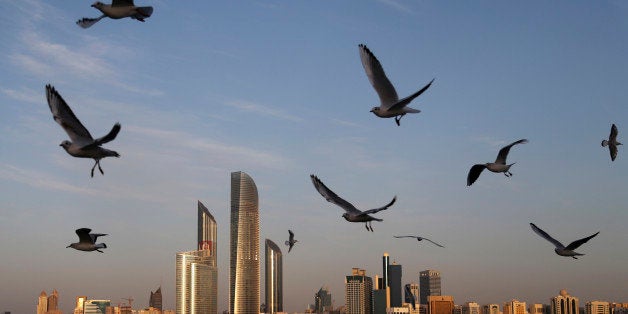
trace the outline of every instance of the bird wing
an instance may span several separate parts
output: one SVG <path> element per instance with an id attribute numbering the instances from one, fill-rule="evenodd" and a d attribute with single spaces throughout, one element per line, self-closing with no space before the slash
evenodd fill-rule
<path id="1" fill-rule="evenodd" d="M 531 223 L 530 224 L 530 225 L 533 231 L 550 242 L 554 244 L 556 248 L 563 249 L 565 248 L 562 243 L 561 243 L 557 240 L 553 238 L 548 234 L 544 231 L 537 227 L 535 224 Z"/>
<path id="2" fill-rule="evenodd" d="M 134 4 L 133 0 L 112 0 L 112 2 L 111 6 L 114 7 L 121 7 L 134 6 Z"/>
<path id="3" fill-rule="evenodd" d="M 367 211 L 362 212 L 362 215 L 367 215 L 376 213 L 380 211 L 385 210 L 391 206 L 396 202 L 396 195 L 388 204 L 378 208 L 366 210 Z"/>
<path id="4" fill-rule="evenodd" d="M 403 236 L 393 236 L 396 238 L 418 238 L 415 236 L 410 235 L 407 235 Z"/>
<path id="5" fill-rule="evenodd" d="M 121 125 L 118 123 L 116 123 L 108 134 L 102 137 L 95 140 L 90 144 L 82 147 L 83 149 L 91 147 L 99 146 L 103 144 L 111 141 L 115 139 L 121 128 Z"/>
<path id="6" fill-rule="evenodd" d="M 76 229 L 75 231 L 79 238 L 79 242 L 82 243 L 89 243 L 94 244 L 94 243 L 89 233 L 91 232 L 91 229 L 87 228 L 79 228 L 81 229 Z"/>
<path id="7" fill-rule="evenodd" d="M 516 141 L 506 146 L 501 149 L 500 150 L 497 157 L 495 161 L 495 163 L 502 164 L 506 164 L 506 162 L 507 156 L 511 147 L 518 144 L 523 144 L 528 142 L 528 140 L 526 139 L 523 139 Z"/>
<path id="8" fill-rule="evenodd" d="M 365 45 L 361 44 L 359 46 L 360 57 L 365 71 L 372 85 L 376 91 L 380 99 L 381 106 L 387 109 L 394 104 L 398 102 L 399 99 L 396 91 L 394 87 L 387 77 L 379 61 Z"/>
<path id="9" fill-rule="evenodd" d="M 611 131 L 609 137 L 609 142 L 614 142 L 616 139 L 618 132 L 617 128 L 615 124 L 612 124 Z"/>
<path id="10" fill-rule="evenodd" d="M 415 93 L 400 100 L 396 103 L 388 108 L 388 110 L 393 111 L 398 110 L 404 107 L 409 104 L 412 100 L 420 95 L 430 87 L 434 80 L 433 78 L 428 84 L 421 89 Z"/>
<path id="11" fill-rule="evenodd" d="M 473 184 L 479 177 L 482 172 L 486 167 L 486 165 L 482 164 L 474 164 L 476 165 L 472 166 L 468 174 L 467 179 L 467 186 L 469 186 Z"/>
<path id="12" fill-rule="evenodd" d="M 427 238 L 421 238 L 428 241 L 440 247 L 444 247 L 443 248 L 445 247 Z"/>
<path id="13" fill-rule="evenodd" d="M 86 29 L 90 27 L 106 16 L 104 15 L 99 16 L 101 17 L 95 18 L 83 18 L 79 20 L 76 21 L 76 24 L 81 27 L 81 28 Z"/>
<path id="14" fill-rule="evenodd" d="M 567 246 L 566 249 L 569 250 L 574 250 L 578 248 L 580 246 L 599 234 L 599 232 L 596 233 L 590 236 L 574 241 Z"/>
<path id="15" fill-rule="evenodd" d="M 73 143 L 83 146 L 92 144 L 94 141 L 90 133 L 82 124 L 55 88 L 50 85 L 46 85 L 46 90 L 47 100 L 54 119 L 66 132 L 71 139 Z"/>
<path id="16" fill-rule="evenodd" d="M 361 214 L 362 212 L 356 208 L 350 203 L 340 197 L 324 185 L 320 179 L 314 175 L 311 175 L 311 179 L 317 191 L 329 202 L 333 203 L 342 208 L 348 213 Z"/>
<path id="17" fill-rule="evenodd" d="M 92 243 L 96 243 L 98 237 L 102 236 L 106 236 L 108 234 L 93 233 L 95 234 L 90 233 L 89 235 L 92 240 Z"/>
<path id="18" fill-rule="evenodd" d="M 294 234 L 291 230 L 287 230 L 289 231 L 289 241 L 292 242 L 293 242 L 294 238 Z"/>
<path id="19" fill-rule="evenodd" d="M 618 152 L 617 147 L 616 145 L 612 144 L 609 143 L 609 150 L 611 158 L 611 159 L 613 162 L 616 158 Z"/>

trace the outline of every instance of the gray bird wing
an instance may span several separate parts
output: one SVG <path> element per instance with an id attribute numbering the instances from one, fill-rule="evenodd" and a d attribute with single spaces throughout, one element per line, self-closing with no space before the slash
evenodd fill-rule
<path id="1" fill-rule="evenodd" d="M 415 93 L 400 100 L 389 108 L 387 109 L 393 111 L 398 110 L 404 107 L 409 104 L 412 100 L 420 95 L 430 87 L 434 80 L 433 78 L 428 84 L 421 89 Z"/>
<path id="2" fill-rule="evenodd" d="M 66 132 L 74 144 L 76 144 L 82 147 L 93 143 L 94 141 L 90 133 L 83 125 L 57 91 L 50 85 L 46 85 L 46 94 L 48 103 L 54 119 Z"/>
<path id="3" fill-rule="evenodd" d="M 615 142 L 618 134 L 618 132 L 617 128 L 615 124 L 612 124 L 612 125 L 609 137 L 609 142 Z"/>
<path id="4" fill-rule="evenodd" d="M 89 235 L 92 240 L 92 243 L 96 243 L 98 237 L 102 236 L 106 236 L 107 234 L 94 233 L 90 233 Z"/>
<path id="5" fill-rule="evenodd" d="M 617 146 L 613 144 L 609 143 L 609 150 L 611 159 L 613 162 L 616 158 L 618 151 Z"/>
<path id="6" fill-rule="evenodd" d="M 417 238 L 417 236 L 410 235 L 407 235 L 403 236 L 393 236 L 396 238 Z"/>
<path id="7" fill-rule="evenodd" d="M 294 234 L 291 230 L 287 230 L 289 231 L 289 241 L 292 243 L 294 239 Z"/>
<path id="8" fill-rule="evenodd" d="M 530 222 L 530 225 L 533 231 L 550 242 L 555 245 L 556 248 L 563 249 L 565 248 L 564 245 L 557 240 L 553 238 L 548 234 L 544 231 L 539 228 L 534 224 Z"/>
<path id="9" fill-rule="evenodd" d="M 393 200 L 386 205 L 385 205 L 379 208 L 372 209 L 362 212 L 362 215 L 367 215 L 376 213 L 380 211 L 385 210 L 394 204 L 396 200 L 396 196 L 392 199 Z"/>
<path id="10" fill-rule="evenodd" d="M 118 123 L 116 123 L 108 134 L 102 137 L 97 139 L 92 143 L 88 145 L 82 147 L 82 148 L 86 148 L 98 146 L 111 141 L 115 139 L 121 128 L 121 125 Z"/>
<path id="11" fill-rule="evenodd" d="M 314 175 L 311 175 L 311 179 L 317 191 L 329 202 L 333 203 L 342 208 L 348 213 L 357 214 L 361 214 L 362 212 L 356 208 L 350 203 L 340 197 L 324 185 L 320 179 Z"/>
<path id="12" fill-rule="evenodd" d="M 87 228 L 79 228 L 81 229 L 76 229 L 75 231 L 79 238 L 79 242 L 82 243 L 89 243 L 94 244 L 94 241 L 93 241 L 91 236 L 90 235 L 91 229 Z"/>
<path id="13" fill-rule="evenodd" d="M 421 238 L 428 241 L 440 247 L 444 248 L 445 247 L 427 238 Z"/>
<path id="14" fill-rule="evenodd" d="M 381 107 L 388 109 L 399 100 L 397 93 L 393 85 L 387 78 L 382 66 L 378 60 L 368 48 L 364 44 L 359 44 L 359 50 L 361 61 L 367 76 L 380 99 Z"/>
<path id="15" fill-rule="evenodd" d="M 468 174 L 467 179 L 467 186 L 469 186 L 473 184 L 479 177 L 482 172 L 486 167 L 486 165 L 482 164 L 474 164 L 476 165 L 472 166 Z"/>
<path id="16" fill-rule="evenodd" d="M 76 21 L 76 24 L 81 27 L 81 28 L 86 29 L 90 27 L 99 21 L 107 15 L 101 15 L 100 17 L 96 18 L 83 18 L 79 20 Z"/>
<path id="17" fill-rule="evenodd" d="M 134 4 L 133 0 L 112 0 L 112 2 L 111 6 L 114 7 L 121 7 L 134 6 Z"/>
<path id="18" fill-rule="evenodd" d="M 569 250 L 574 250 L 581 246 L 583 244 L 590 240 L 592 238 L 598 235 L 600 233 L 598 232 L 590 236 L 574 241 L 567 246 L 566 249 Z"/>
<path id="19" fill-rule="evenodd" d="M 516 141 L 506 146 L 501 149 L 500 150 L 497 157 L 495 161 L 495 163 L 502 164 L 506 164 L 506 159 L 511 147 L 518 144 L 523 144 L 528 142 L 528 140 L 526 139 L 522 139 L 517 141 Z"/>

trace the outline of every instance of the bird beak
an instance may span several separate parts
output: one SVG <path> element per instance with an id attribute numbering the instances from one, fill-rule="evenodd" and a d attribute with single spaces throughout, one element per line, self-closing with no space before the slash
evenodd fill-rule
<path id="1" fill-rule="evenodd" d="M 70 248 L 71 246 L 70 245 L 65 248 Z"/>
<path id="2" fill-rule="evenodd" d="M 371 109 L 370 112 L 374 112 L 374 109 Z"/>

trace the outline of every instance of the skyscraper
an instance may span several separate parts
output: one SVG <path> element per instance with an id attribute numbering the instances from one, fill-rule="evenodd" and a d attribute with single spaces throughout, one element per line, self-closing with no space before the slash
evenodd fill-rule
<path id="1" fill-rule="evenodd" d="M 283 312 L 283 281 L 282 254 L 280 249 L 274 242 L 269 239 L 266 239 L 265 244 L 265 302 L 267 313 L 273 314 L 279 312 Z"/>
<path id="2" fill-rule="evenodd" d="M 106 308 L 111 305 L 111 301 L 109 300 L 86 300 L 84 303 L 84 314 L 102 314 L 106 313 Z"/>
<path id="3" fill-rule="evenodd" d="M 498 304 L 487 304 L 482 306 L 482 314 L 500 314 L 500 308 Z"/>
<path id="4" fill-rule="evenodd" d="M 588 314 L 609 314 L 610 312 L 610 306 L 609 302 L 601 301 L 591 301 L 586 303 L 585 308 L 585 313 Z"/>
<path id="5" fill-rule="evenodd" d="M 551 299 L 551 314 L 579 314 L 579 299 L 575 297 L 570 296 L 564 288 L 559 293 L 559 295 Z"/>
<path id="6" fill-rule="evenodd" d="M 78 296 L 76 297 L 75 308 L 73 312 L 75 314 L 83 314 L 84 303 L 87 299 L 87 296 Z"/>
<path id="7" fill-rule="evenodd" d="M 410 283 L 405 285 L 404 294 L 405 303 L 413 304 L 412 303 L 414 299 L 414 306 L 418 305 L 420 296 L 419 293 L 419 284 L 415 283 Z"/>
<path id="8" fill-rule="evenodd" d="M 38 299 L 37 312 L 37 314 L 46 314 L 48 307 L 48 300 L 47 295 L 45 291 L 42 291 Z"/>
<path id="9" fill-rule="evenodd" d="M 388 285 L 390 288 L 390 307 L 402 307 L 402 266 L 395 263 L 394 261 L 393 264 L 388 266 Z"/>
<path id="10" fill-rule="evenodd" d="M 259 242 L 259 219 L 258 196 L 256 185 L 250 176 L 243 172 L 231 172 L 231 208 L 230 231 L 230 261 L 229 302 L 231 314 L 258 314 L 260 309 L 260 279 Z"/>
<path id="11" fill-rule="evenodd" d="M 149 301 L 149 307 L 152 307 L 158 309 L 162 312 L 162 299 L 161 286 L 154 292 L 151 291 Z"/>
<path id="12" fill-rule="evenodd" d="M 440 272 L 433 270 L 426 270 L 420 272 L 419 284 L 420 286 L 420 304 L 428 304 L 428 296 L 441 296 L 441 279 Z"/>
<path id="13" fill-rule="evenodd" d="M 510 301 L 503 304 L 503 314 L 526 314 L 526 304 L 525 302 L 521 302 L 517 300 L 514 299 Z"/>
<path id="14" fill-rule="evenodd" d="M 371 306 L 372 304 L 373 284 L 372 279 L 366 276 L 365 270 L 356 268 L 352 268 L 352 275 L 346 276 L 345 281 L 345 298 L 346 314 L 372 314 Z"/>
<path id="15" fill-rule="evenodd" d="M 438 295 L 438 296 L 431 295 L 427 297 L 428 305 L 428 314 L 453 314 L 454 310 L 454 301 L 453 296 L 442 296 Z"/>
<path id="16" fill-rule="evenodd" d="M 481 312 L 479 304 L 475 302 L 466 302 L 462 307 L 462 314 L 481 314 Z"/>
<path id="17" fill-rule="evenodd" d="M 381 283 L 378 283 L 378 290 L 384 290 L 386 300 L 385 307 L 387 308 L 391 307 L 391 301 L 390 280 L 389 272 L 390 268 L 389 257 L 389 253 L 385 252 L 382 258 L 382 274 Z"/>
<path id="18" fill-rule="evenodd" d="M 180 252 L 176 254 L 176 314 L 201 313 L 209 313 L 213 314 L 217 313 L 217 249 L 216 245 L 217 233 L 217 225 L 214 218 L 203 204 L 199 200 L 198 205 L 198 217 L 197 244 L 198 250 L 186 252 Z M 158 293 L 161 295 L 160 288 Z"/>
<path id="19" fill-rule="evenodd" d="M 332 309 L 332 298 L 327 287 L 321 287 L 317 293 L 315 295 L 315 307 L 314 309 L 316 313 L 321 313 L 329 311 L 333 310 Z"/>

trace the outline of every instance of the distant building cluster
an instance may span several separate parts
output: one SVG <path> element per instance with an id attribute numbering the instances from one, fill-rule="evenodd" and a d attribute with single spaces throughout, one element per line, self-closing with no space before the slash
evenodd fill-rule
<path id="1" fill-rule="evenodd" d="M 570 295 L 563 288 L 557 296 L 549 299 L 550 304 L 532 304 L 528 307 L 526 303 L 515 299 L 499 304 L 479 304 L 475 302 L 467 302 L 462 305 L 456 305 L 452 296 L 442 295 L 441 272 L 431 269 L 420 271 L 417 282 L 402 284 L 402 265 L 390 261 L 389 253 L 384 253 L 382 260 L 382 276 L 369 277 L 364 269 L 353 268 L 350 274 L 345 276 L 345 303 L 335 308 L 330 290 L 323 286 L 314 294 L 314 305 L 308 305 L 303 313 L 356 314 L 628 314 L 628 303 L 611 303 L 604 301 L 590 301 L 581 306 L 578 298 Z M 257 188 L 251 177 L 243 172 L 232 172 L 231 178 L 230 255 L 229 284 L 229 309 L 222 314 L 257 314 L 262 313 L 277 314 L 284 313 L 283 300 L 283 265 L 281 248 L 268 238 L 265 242 L 265 303 L 260 303 L 260 274 L 259 209 Z M 154 292 L 150 292 L 148 309 L 132 310 L 132 298 L 125 299 L 129 304 L 112 304 L 110 300 L 89 299 L 85 296 L 77 296 L 74 314 L 217 314 L 217 223 L 207 208 L 199 200 L 197 208 L 197 250 L 176 253 L 176 311 L 162 309 L 163 301 L 161 286 Z M 63 314 L 58 308 L 58 292 L 54 289 L 50 297 L 42 290 L 37 305 L 37 314 Z"/>

